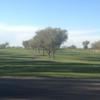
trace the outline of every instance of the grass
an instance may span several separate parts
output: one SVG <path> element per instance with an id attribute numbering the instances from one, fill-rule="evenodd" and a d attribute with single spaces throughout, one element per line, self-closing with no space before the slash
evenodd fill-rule
<path id="1" fill-rule="evenodd" d="M 16 49 L 16 48 L 11 49 L 11 48 L 9 49 L 0 49 L 0 76 L 27 76 L 52 77 L 70 77 L 81 78 L 79 77 L 86 78 L 100 78 L 100 61 L 99 63 L 100 57 L 100 52 L 96 52 L 91 50 L 62 50 L 64 49 L 57 51 L 56 56 L 56 57 L 54 60 L 45 56 L 44 57 L 42 56 L 37 55 L 37 52 L 34 53 L 32 50 L 27 50 L 20 48 Z"/>

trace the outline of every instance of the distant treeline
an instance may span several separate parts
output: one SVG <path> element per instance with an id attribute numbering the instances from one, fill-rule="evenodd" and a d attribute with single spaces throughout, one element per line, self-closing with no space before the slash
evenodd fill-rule
<path id="1" fill-rule="evenodd" d="M 0 44 L 0 49 L 3 49 L 8 47 L 9 45 L 9 43 L 7 42 L 5 43 Z"/>
<path id="2" fill-rule="evenodd" d="M 93 49 L 100 50 L 100 40 L 96 41 L 93 43 L 91 43 L 90 48 L 88 46 L 90 43 L 90 41 L 86 41 L 88 40 L 82 42 L 83 48 L 83 49 Z M 71 45 L 69 46 L 63 46 L 63 48 L 76 49 L 77 49 L 77 46 L 75 45 Z"/>
<path id="3" fill-rule="evenodd" d="M 7 42 L 3 43 L 0 44 L 0 49 L 11 48 L 24 48 L 21 46 L 9 46 L 11 45 Z"/>

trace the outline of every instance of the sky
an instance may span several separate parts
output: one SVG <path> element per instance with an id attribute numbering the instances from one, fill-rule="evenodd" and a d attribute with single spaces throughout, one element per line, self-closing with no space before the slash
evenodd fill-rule
<path id="1" fill-rule="evenodd" d="M 67 46 L 69 46 L 73 44 L 77 46 L 78 47 L 82 47 L 82 43 L 84 40 L 88 40 L 92 43 L 95 41 L 100 40 L 100 0 L 0 0 L 0 43 L 9 42 L 11 46 L 20 46 L 22 45 L 22 41 L 25 40 L 32 38 L 35 34 L 36 31 L 47 27 L 61 27 L 59 28 L 68 30 L 68 40 L 66 41 L 64 45 Z"/>

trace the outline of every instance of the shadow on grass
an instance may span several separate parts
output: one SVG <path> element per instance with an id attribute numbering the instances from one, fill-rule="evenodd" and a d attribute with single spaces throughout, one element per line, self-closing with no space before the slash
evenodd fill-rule
<path id="1" fill-rule="evenodd" d="M 93 64 L 95 65 L 91 64 L 77 63 L 65 63 L 50 61 L 45 61 L 29 59 L 6 59 L 2 61 L 0 59 L 0 73 L 5 74 L 3 73 L 8 73 L 23 72 L 72 72 L 87 73 L 100 73 L 100 65 L 98 64 Z"/>
<path id="2" fill-rule="evenodd" d="M 26 73 L 35 72 L 71 72 L 86 73 L 100 73 L 100 64 L 93 64 L 77 63 L 72 63 L 64 62 L 48 61 L 44 61 L 32 59 L 32 57 L 30 56 L 23 55 L 19 54 L 21 55 L 14 54 L 2 52 L 1 54 L 0 52 L 0 75 L 6 75 L 8 73 L 19 73 L 23 72 L 21 73 L 28 72 Z"/>
<path id="3" fill-rule="evenodd" d="M 100 56 L 98 57 L 99 56 L 94 57 L 96 56 L 92 57 L 87 57 L 81 58 L 81 60 L 90 61 L 100 61 Z"/>

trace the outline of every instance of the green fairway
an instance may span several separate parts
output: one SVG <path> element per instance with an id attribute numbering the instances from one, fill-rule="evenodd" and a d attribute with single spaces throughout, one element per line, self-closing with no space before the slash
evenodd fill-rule
<path id="1" fill-rule="evenodd" d="M 0 49 L 0 76 L 28 76 L 51 77 L 74 77 L 79 78 L 77 77 L 90 78 L 95 77 L 99 78 L 100 76 L 100 52 L 93 51 L 89 50 L 61 50 L 57 51 L 55 59 L 49 58 L 47 57 L 49 56 L 38 56 L 43 54 L 38 54 L 37 56 L 37 53 L 32 51 L 33 50 L 27 50 L 20 48 L 17 49 L 15 48 L 11 49 Z"/>

